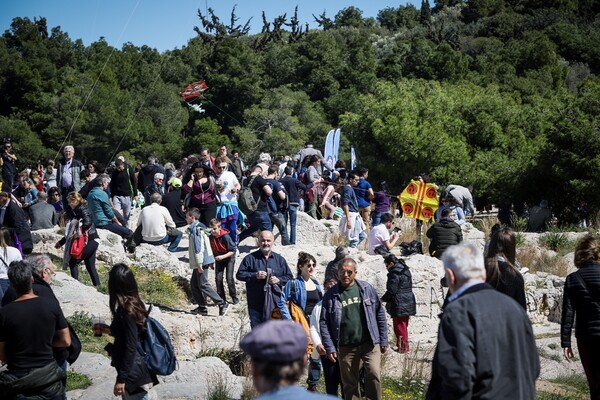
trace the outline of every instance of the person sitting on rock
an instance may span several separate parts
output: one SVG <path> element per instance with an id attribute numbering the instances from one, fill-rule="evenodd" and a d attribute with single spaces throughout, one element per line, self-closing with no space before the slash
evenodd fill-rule
<path id="1" fill-rule="evenodd" d="M 394 218 L 392 214 L 386 212 L 381 218 L 381 224 L 378 225 L 372 228 L 369 234 L 368 249 L 368 254 L 373 255 L 381 255 L 385 257 L 391 254 L 391 250 L 400 238 L 399 231 L 396 231 L 390 235 L 389 230 L 394 223 L 393 220 Z"/>
<path id="2" fill-rule="evenodd" d="M 453 245 L 460 243 L 463 239 L 461 227 L 453 220 L 455 217 L 454 212 L 449 208 L 442 210 L 441 219 L 433 224 L 428 230 L 426 234 L 430 241 L 429 252 L 431 256 L 440 259 L 445 249 Z"/>
<path id="3" fill-rule="evenodd" d="M 117 214 L 112 207 L 110 203 L 109 197 L 106 191 L 111 180 L 107 174 L 100 174 L 96 179 L 98 186 L 93 187 L 90 191 L 87 197 L 88 204 L 88 208 L 91 214 L 92 220 L 96 228 L 108 230 L 126 239 L 131 236 L 132 231 L 120 222 Z"/>
<path id="4" fill-rule="evenodd" d="M 182 232 L 176 229 L 176 226 L 167 209 L 161 205 L 163 196 L 159 193 L 153 193 L 150 197 L 150 202 L 141 212 L 138 221 L 138 226 L 142 226 L 142 242 L 154 245 L 161 245 L 169 242 L 168 251 L 175 252 L 182 237 Z"/>
<path id="5" fill-rule="evenodd" d="M 40 191 L 37 195 L 37 202 L 29 208 L 29 215 L 31 223 L 31 230 L 33 231 L 43 229 L 50 229 L 58 224 L 58 215 L 54 207 L 46 201 L 48 197 L 46 193 Z"/>

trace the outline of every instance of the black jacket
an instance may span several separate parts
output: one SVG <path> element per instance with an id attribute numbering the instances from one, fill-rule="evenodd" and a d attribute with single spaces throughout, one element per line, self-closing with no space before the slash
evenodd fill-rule
<path id="1" fill-rule="evenodd" d="M 430 227 L 426 233 L 427 237 L 431 239 L 429 250 L 430 255 L 441 259 L 442 254 L 448 247 L 460 243 L 463 239 L 461 227 L 455 222 L 448 219 L 441 219 Z"/>
<path id="2" fill-rule="evenodd" d="M 5 213 L 4 220 L 2 226 L 14 229 L 21 244 L 23 252 L 27 254 L 31 252 L 33 248 L 33 242 L 31 234 L 30 227 L 27 217 L 24 211 L 11 200 L 9 200 Z"/>
<path id="3" fill-rule="evenodd" d="M 288 175 L 278 181 L 283 185 L 285 190 L 289 197 L 289 204 L 294 205 L 298 205 L 300 200 L 299 190 L 307 191 L 312 188 L 313 184 L 306 184 L 306 185 L 297 179 Z"/>
<path id="4" fill-rule="evenodd" d="M 523 277 L 520 272 L 511 269 L 511 267 L 504 261 L 497 260 L 498 264 L 499 274 L 498 278 L 495 282 L 491 281 L 488 281 L 489 284 L 502 293 L 503 293 L 517 301 L 525 310 L 526 308 L 525 283 Z"/>
<path id="5" fill-rule="evenodd" d="M 389 270 L 387 277 L 386 291 L 381 300 L 387 302 L 386 309 L 391 317 L 402 316 L 410 316 L 416 314 L 416 300 L 412 288 L 412 276 L 409 268 L 402 259 Z"/>
<path id="6" fill-rule="evenodd" d="M 579 338 L 592 338 L 600 339 L 600 263 L 593 261 L 586 263 L 577 271 L 568 275 L 565 281 L 561 323 L 561 344 L 562 348 L 571 347 L 571 333 L 574 320 L 576 316 L 575 329 L 575 335 Z"/>
<path id="7" fill-rule="evenodd" d="M 177 188 L 167 193 L 163 196 L 161 205 L 165 207 L 169 212 L 177 228 L 178 227 L 182 227 L 188 225 L 182 207 L 183 204 L 181 195 L 182 193 L 181 189 Z"/>
<path id="8" fill-rule="evenodd" d="M 125 310 L 119 306 L 116 311 L 111 326 L 111 333 L 114 338 L 114 345 L 109 344 L 106 348 L 112 360 L 111 365 L 116 368 L 117 374 L 116 382 L 121 383 L 125 383 L 125 387 L 130 395 L 143 385 L 150 383 L 159 384 L 156 375 L 149 371 L 142 356 L 139 353 L 137 346 L 140 340 L 140 334 L 139 329 L 131 315 L 127 314 Z"/>
<path id="9" fill-rule="evenodd" d="M 468 399 L 472 400 L 521 399 L 536 399 L 535 383 L 540 371 L 540 364 L 531 323 L 525 311 L 513 300 L 494 289 L 488 284 L 483 283 L 474 285 L 466 290 L 456 299 L 445 306 L 438 331 L 438 340 L 432 365 L 432 377 L 425 399 Z"/>

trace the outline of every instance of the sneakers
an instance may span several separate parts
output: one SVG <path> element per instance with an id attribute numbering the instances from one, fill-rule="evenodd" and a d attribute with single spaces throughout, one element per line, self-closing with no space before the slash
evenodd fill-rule
<path id="1" fill-rule="evenodd" d="M 229 308 L 229 303 L 225 302 L 219 305 L 219 314 L 220 316 L 224 316 L 226 315 Z"/>
<path id="2" fill-rule="evenodd" d="M 204 316 L 208 316 L 208 311 L 206 307 L 201 307 L 199 306 L 191 311 L 192 315 L 193 314 Z"/>
<path id="3" fill-rule="evenodd" d="M 309 385 L 308 384 L 307 391 L 312 392 L 318 392 L 317 385 Z"/>

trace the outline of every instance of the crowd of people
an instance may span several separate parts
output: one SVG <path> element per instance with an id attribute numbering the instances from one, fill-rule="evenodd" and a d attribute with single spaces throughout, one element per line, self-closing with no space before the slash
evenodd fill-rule
<path id="1" fill-rule="evenodd" d="M 64 159 L 58 164 L 16 174 L 12 148 L 3 160 L 3 186 L 0 195 L 0 293 L 3 297 L 0 313 L 0 360 L 8 364 L 8 372 L 0 375 L 0 387 L 14 388 L 25 382 L 29 394 L 52 399 L 64 398 L 67 362 L 71 341 L 70 330 L 49 284 L 56 270 L 47 256 L 31 256 L 33 245 L 30 231 L 65 223 L 65 235 L 55 246 L 64 248 L 63 267 L 77 280 L 79 263 L 83 261 L 94 286 L 101 283 L 95 267 L 100 228 L 120 235 L 128 252 L 140 243 L 166 247 L 171 252 L 186 250 L 179 247 L 185 229 L 189 242 L 190 284 L 198 315 L 208 315 L 208 298 L 218 306 L 220 316 L 225 316 L 231 304 L 240 303 L 234 279 L 244 282 L 251 332 L 241 340 L 240 347 L 251 356 L 252 376 L 261 398 L 326 398 L 295 387 L 308 366 L 307 390 L 314 393 L 322 376 L 327 394 L 348 399 L 381 399 L 381 357 L 389 348 L 400 353 L 410 352 L 408 321 L 418 312 L 409 266 L 392 252 L 400 237 L 390 210 L 391 197 L 385 181 L 372 188 L 366 167 L 347 172 L 343 164 L 323 165 L 321 153 L 308 142 L 296 157 L 273 162 L 266 153 L 248 168 L 237 152 L 222 145 L 214 158 L 208 148 L 181 161 L 177 167 L 150 157 L 146 165 L 134 169 L 122 156 L 107 168 L 94 161 L 84 164 L 76 159 L 73 146 L 64 147 Z M 508 225 L 496 226 L 483 254 L 475 245 L 463 241 L 461 226 L 475 212 L 469 188 L 453 185 L 447 187 L 434 222 L 425 234 L 431 239 L 429 253 L 442 261 L 448 294 L 444 302 L 427 398 L 535 398 L 535 381 L 541 371 L 532 328 L 526 313 L 524 271 L 516 259 L 515 234 Z M 144 366 L 135 347 L 148 314 L 131 270 L 121 263 L 110 268 L 108 287 L 112 324 L 93 328 L 115 337 L 114 345 L 107 349 L 117 372 L 113 393 L 126 399 L 143 399 L 158 381 Z M 570 336 L 575 314 L 578 347 L 593 398 L 599 397 L 599 370 L 593 341 L 600 335 L 600 282 L 599 275 L 600 245 L 597 238 L 588 237 L 579 243 L 574 259 L 579 271 L 566 278 L 561 337 L 565 360 L 573 359 Z M 295 275 L 284 257 L 275 251 L 274 227 L 280 232 L 282 246 L 296 244 L 297 211 L 305 211 L 314 218 L 339 219 L 339 228 L 351 249 L 368 238 L 368 253 L 381 256 L 388 273 L 385 293 L 379 294 L 371 284 L 360 279 L 359 260 L 349 257 L 348 247 L 336 248 L 336 258 L 327 265 L 323 282 L 315 279 L 316 259 L 310 253 L 299 252 Z M 235 272 L 238 243 L 258 232 L 258 249 L 244 257 Z M 130 227 L 131 210 L 142 206 L 136 227 Z M 387 317 L 391 317 L 395 341 L 389 346 Z M 216 291 L 209 280 L 210 267 L 215 269 Z M 547 213 L 538 213 L 547 227 Z M 31 343 L 38 345 L 32 356 Z"/>

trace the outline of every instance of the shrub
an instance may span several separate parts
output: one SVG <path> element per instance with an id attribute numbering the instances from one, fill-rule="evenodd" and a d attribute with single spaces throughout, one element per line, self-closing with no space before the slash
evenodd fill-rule
<path id="1" fill-rule="evenodd" d="M 67 381 L 66 390 L 68 391 L 80 389 L 85 389 L 91 386 L 92 382 L 90 378 L 86 375 L 77 373 L 71 370 L 67 370 Z"/>
<path id="2" fill-rule="evenodd" d="M 94 336 L 91 328 L 93 324 L 93 318 L 88 312 L 81 312 L 77 311 L 67 319 L 77 334 L 82 344 L 82 351 L 107 355 L 104 348 L 112 339 L 109 335 L 103 335 L 99 337 Z"/>
<path id="3" fill-rule="evenodd" d="M 515 214 L 511 214 L 511 225 L 514 231 L 517 232 L 521 232 L 525 231 L 527 225 L 527 221 L 528 221 L 526 217 L 519 217 Z"/>
<path id="4" fill-rule="evenodd" d="M 560 254 L 565 254 L 569 252 L 574 250 L 575 245 L 573 241 L 569 239 L 565 233 L 557 232 L 548 232 L 540 237 L 539 241 L 541 246 L 547 248 L 556 252 Z"/>

